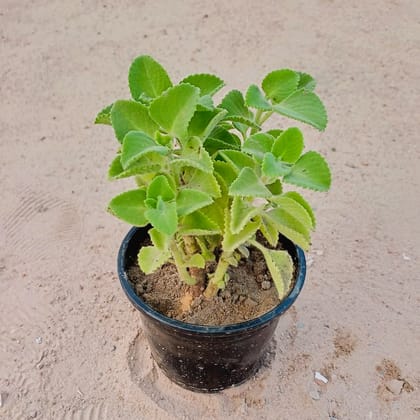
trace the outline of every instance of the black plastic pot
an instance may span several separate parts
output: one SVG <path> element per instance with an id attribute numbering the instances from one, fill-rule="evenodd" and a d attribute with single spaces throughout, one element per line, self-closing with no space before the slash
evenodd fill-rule
<path id="1" fill-rule="evenodd" d="M 142 318 L 144 330 L 148 339 L 153 357 L 165 374 L 174 382 L 187 389 L 203 392 L 215 392 L 242 383 L 251 377 L 259 368 L 280 317 L 294 302 L 302 289 L 305 280 L 306 264 L 303 251 L 285 238 L 281 239 L 292 257 L 297 268 L 297 277 L 292 292 L 272 310 L 258 318 L 241 323 L 223 326 L 205 326 L 186 323 L 169 318 L 154 310 L 137 296 L 128 279 L 127 270 L 137 259 L 137 254 L 147 234 L 148 228 L 132 228 L 124 239 L 120 248 L 118 258 L 118 272 L 122 288 L 131 302 L 140 312 Z"/>

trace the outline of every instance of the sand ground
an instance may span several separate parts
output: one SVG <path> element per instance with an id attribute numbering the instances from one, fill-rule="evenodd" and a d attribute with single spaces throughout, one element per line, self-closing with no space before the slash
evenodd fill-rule
<path id="1" fill-rule="evenodd" d="M 412 0 L 335 1 L 331 0 L 189 1 L 120 1 L 0 0 L 0 115 L 1 133 L 0 156 L 1 201 L 0 208 L 0 419 L 273 419 L 420 419 L 419 220 L 420 2 Z M 215 395 L 193 394 L 172 384 L 153 366 L 139 319 L 120 289 L 116 275 L 116 251 L 128 227 L 104 212 L 108 200 L 126 185 L 108 183 L 105 173 L 116 147 L 111 128 L 91 125 L 98 109 L 115 99 L 127 97 L 126 75 L 129 64 L 136 55 L 150 53 L 166 66 L 175 80 L 191 72 L 214 71 L 233 88 L 243 88 L 261 79 L 269 70 L 285 67 L 311 72 L 318 80 L 318 91 L 329 109 L 330 125 L 324 134 L 305 128 L 308 144 L 328 156 L 335 177 L 330 193 L 310 195 L 318 215 L 318 227 L 309 256 L 310 268 L 305 289 L 292 310 L 283 317 L 273 344 L 276 354 L 270 369 L 265 369 L 246 385 Z M 326 386 L 314 383 L 314 373 L 319 371 L 330 379 Z"/>

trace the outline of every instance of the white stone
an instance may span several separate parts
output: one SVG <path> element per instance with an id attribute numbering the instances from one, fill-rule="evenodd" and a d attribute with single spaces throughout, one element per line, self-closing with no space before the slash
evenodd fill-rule
<path id="1" fill-rule="evenodd" d="M 323 382 L 325 384 L 329 383 L 328 382 L 328 379 L 319 372 L 315 372 L 315 380 L 317 380 Z"/>
<path id="2" fill-rule="evenodd" d="M 404 381 L 393 379 L 386 384 L 386 388 L 391 392 L 396 395 L 399 395 L 402 391 L 404 385 Z"/>

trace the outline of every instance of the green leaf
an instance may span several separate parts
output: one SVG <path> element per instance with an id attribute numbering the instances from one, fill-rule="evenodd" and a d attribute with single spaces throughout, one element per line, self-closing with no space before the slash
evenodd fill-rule
<path id="1" fill-rule="evenodd" d="M 309 233 L 314 227 L 312 219 L 310 215 L 304 206 L 294 199 L 286 195 L 276 196 L 272 201 L 276 203 L 278 207 L 274 210 L 274 214 L 277 219 L 275 220 L 279 220 L 282 218 L 289 220 L 288 217 L 289 215 L 294 220 L 290 219 L 293 224 L 293 228 L 305 236 L 310 239 Z"/>
<path id="2" fill-rule="evenodd" d="M 199 210 L 186 216 L 182 218 L 180 226 L 179 233 L 183 235 L 213 235 L 221 233 L 219 226 L 213 221 Z"/>
<path id="3" fill-rule="evenodd" d="M 191 168 L 184 171 L 185 186 L 189 188 L 203 192 L 214 198 L 220 197 L 221 194 L 220 187 L 213 173 L 207 173 L 202 171 L 198 169 Z"/>
<path id="4" fill-rule="evenodd" d="M 286 193 L 283 195 L 295 201 L 301 205 L 307 212 L 312 222 L 312 228 L 315 228 L 316 224 L 316 221 L 314 213 L 312 208 L 308 202 L 298 193 L 294 191 L 291 191 Z"/>
<path id="5" fill-rule="evenodd" d="M 303 89 L 295 92 L 285 99 L 280 103 L 273 106 L 274 111 L 280 114 L 291 118 L 308 124 L 320 130 L 325 130 L 327 123 L 327 115 L 323 104 L 316 94 Z"/>
<path id="6" fill-rule="evenodd" d="M 110 165 L 108 171 L 108 178 L 111 179 L 115 179 L 115 177 L 124 171 L 122 166 L 121 163 L 121 156 L 122 155 L 118 154 L 117 155 L 113 160 Z"/>
<path id="7" fill-rule="evenodd" d="M 143 157 L 148 154 L 155 152 L 164 155 L 169 153 L 169 149 L 157 143 L 150 137 L 144 133 L 140 131 L 131 131 L 124 137 L 121 156 L 121 164 L 124 169 L 128 169 L 139 161 Z"/>
<path id="8" fill-rule="evenodd" d="M 259 125 L 252 120 L 238 115 L 227 115 L 224 117 L 224 121 L 230 121 L 234 123 L 235 128 L 242 132 L 243 131 L 245 132 L 248 126 L 249 127 L 254 128 L 260 130 L 261 128 Z"/>
<path id="9" fill-rule="evenodd" d="M 167 202 L 162 200 L 161 196 L 158 196 L 157 201 L 156 208 L 150 208 L 144 212 L 144 214 L 152 225 L 160 232 L 170 236 L 174 234 L 177 230 L 177 223 L 178 221 L 176 207 L 176 202 Z"/>
<path id="10" fill-rule="evenodd" d="M 248 167 L 242 169 L 237 178 L 231 185 L 229 189 L 229 194 L 233 196 L 258 197 L 270 197 L 271 193 L 265 186 L 252 169 Z"/>
<path id="11" fill-rule="evenodd" d="M 132 225 L 141 227 L 147 225 L 148 221 L 145 215 L 145 209 L 144 201 L 146 197 L 146 193 L 145 189 L 138 189 L 125 192 L 113 198 L 109 204 L 108 210 L 114 215 L 120 219 Z"/>
<path id="12" fill-rule="evenodd" d="M 293 260 L 286 250 L 274 250 L 266 248 L 255 241 L 251 241 L 252 244 L 262 252 L 274 283 L 278 292 L 279 299 L 283 299 L 289 291 L 293 279 L 294 267 Z"/>
<path id="13" fill-rule="evenodd" d="M 274 143 L 271 151 L 276 158 L 279 158 L 283 161 L 291 163 L 295 163 L 300 156 L 304 148 L 304 144 L 303 135 L 301 131 L 296 127 L 292 127 L 281 133 L 281 135 L 276 139 Z"/>
<path id="14" fill-rule="evenodd" d="M 294 92 L 297 88 L 299 80 L 299 75 L 295 72 L 286 68 L 281 70 L 277 70 L 270 73 L 265 77 L 262 83 L 262 87 L 267 97 L 267 98 L 271 99 L 274 103 L 278 103 L 282 101 Z"/>
<path id="15" fill-rule="evenodd" d="M 262 164 L 262 174 L 270 179 L 277 178 L 288 174 L 291 170 L 291 166 L 289 163 L 281 161 L 282 160 L 276 158 L 271 152 L 265 154 Z"/>
<path id="16" fill-rule="evenodd" d="M 255 85 L 251 85 L 248 89 L 246 95 L 245 101 L 246 105 L 260 110 L 267 111 L 271 111 L 272 107 L 270 103 L 267 100 L 259 88 Z"/>
<path id="17" fill-rule="evenodd" d="M 272 148 L 274 142 L 274 138 L 270 134 L 264 133 L 257 133 L 252 135 L 246 139 L 242 146 L 242 151 L 243 151 L 255 157 L 257 161 L 261 162 L 263 160 L 265 153 L 270 152 Z"/>
<path id="18" fill-rule="evenodd" d="M 251 203 L 247 202 L 241 197 L 234 197 L 232 202 L 230 220 L 230 229 L 232 233 L 236 234 L 240 232 L 251 219 L 255 216 L 260 213 L 261 209 L 253 206 Z"/>
<path id="19" fill-rule="evenodd" d="M 261 220 L 261 224 L 259 229 L 260 231 L 268 242 L 272 247 L 276 247 L 278 242 L 279 234 L 279 233 L 276 227 L 275 223 L 266 217 L 262 217 Z"/>
<path id="20" fill-rule="evenodd" d="M 215 109 L 212 97 L 209 95 L 204 95 L 206 96 L 201 96 L 198 101 L 197 108 L 197 110 L 202 111 L 212 111 Z"/>
<path id="21" fill-rule="evenodd" d="M 179 191 L 176 201 L 177 206 L 177 210 L 178 216 L 184 216 L 193 212 L 212 203 L 213 199 L 207 194 L 197 190 L 185 188 Z"/>
<path id="22" fill-rule="evenodd" d="M 316 86 L 316 82 L 314 78 L 308 74 L 302 72 L 298 72 L 300 78 L 299 81 L 297 89 L 305 89 L 310 91 L 314 90 Z"/>
<path id="23" fill-rule="evenodd" d="M 137 102 L 124 100 L 118 100 L 113 104 L 111 111 L 111 120 L 117 139 L 122 142 L 126 134 L 130 131 L 141 131 L 149 135 L 150 137 L 154 137 L 155 133 L 159 128 L 154 121 L 150 118 L 148 108 L 144 105 Z"/>
<path id="24" fill-rule="evenodd" d="M 323 157 L 315 151 L 309 151 L 301 156 L 299 160 L 295 164 L 289 174 L 284 177 L 284 182 L 310 189 L 318 191 L 326 191 L 330 188 L 331 182 L 331 174 L 328 165 Z"/>
<path id="25" fill-rule="evenodd" d="M 172 84 L 167 73 L 163 67 L 150 56 L 143 55 L 136 58 L 131 65 L 129 72 L 129 86 L 133 100 L 138 100 L 142 96 L 150 98 L 155 98 L 161 95 L 161 93 L 172 86 Z"/>
<path id="26" fill-rule="evenodd" d="M 261 222 L 260 218 L 254 221 L 249 221 L 243 228 L 240 232 L 236 233 L 231 232 L 230 227 L 231 224 L 230 219 L 230 213 L 227 209 L 226 212 L 225 230 L 222 242 L 222 247 L 224 252 L 230 253 L 234 252 L 237 248 L 246 242 L 253 237 L 260 226 Z"/>
<path id="27" fill-rule="evenodd" d="M 284 130 L 278 129 L 272 129 L 267 131 L 267 134 L 270 134 L 272 137 L 276 139 L 280 136 L 283 131 Z"/>
<path id="28" fill-rule="evenodd" d="M 119 179 L 130 177 L 134 175 L 142 175 L 149 174 L 159 172 L 165 163 L 165 157 L 156 153 L 151 153 L 143 157 L 138 160 L 135 164 L 125 171 L 121 165 L 121 162 L 114 161 L 109 169 L 108 175 L 110 179 L 114 180 Z"/>
<path id="29" fill-rule="evenodd" d="M 240 150 L 241 146 L 241 142 L 239 138 L 235 135 L 224 129 L 218 126 L 210 133 L 210 136 L 205 140 L 204 145 L 205 149 L 212 155 L 221 150 Z"/>
<path id="30" fill-rule="evenodd" d="M 243 96 L 241 92 L 237 90 L 233 90 L 226 94 L 221 103 L 219 107 L 226 109 L 228 112 L 228 116 L 237 116 L 242 117 L 248 120 L 252 119 L 252 114 L 246 106 Z"/>
<path id="31" fill-rule="evenodd" d="M 219 175 L 222 182 L 225 186 L 227 190 L 232 183 L 237 177 L 239 171 L 233 168 L 231 164 L 223 161 L 215 161 L 214 163 L 214 167 L 215 173 Z"/>
<path id="32" fill-rule="evenodd" d="M 183 79 L 181 83 L 188 83 L 199 88 L 201 92 L 201 96 L 209 95 L 211 96 L 221 89 L 225 84 L 223 80 L 216 76 L 211 74 L 193 74 Z"/>
<path id="33" fill-rule="evenodd" d="M 159 97 L 152 102 L 149 109 L 150 114 L 154 121 L 158 124 L 171 135 L 180 139 L 185 139 L 188 135 L 188 125 L 195 112 L 199 98 L 199 89 L 189 84 L 180 84 L 167 90 Z"/>
<path id="34" fill-rule="evenodd" d="M 155 228 L 151 228 L 153 229 L 149 229 L 148 233 L 153 244 L 156 248 L 162 251 L 168 251 L 170 246 L 171 238 L 171 236 L 166 235 L 160 232 Z"/>
<path id="35" fill-rule="evenodd" d="M 213 111 L 196 111 L 189 124 L 188 132 L 190 136 L 197 136 L 204 140 L 207 138 L 217 125 L 225 116 L 227 113 L 227 111 L 223 109 L 216 109 Z"/>
<path id="36" fill-rule="evenodd" d="M 111 104 L 104 108 L 98 113 L 94 122 L 96 124 L 112 125 L 111 120 L 111 116 L 110 118 L 111 111 L 113 104 Z"/>
<path id="37" fill-rule="evenodd" d="M 201 254 L 194 254 L 190 256 L 184 256 L 184 259 L 181 265 L 183 267 L 193 267 L 204 268 L 206 262 L 204 258 Z"/>
<path id="38" fill-rule="evenodd" d="M 175 192 L 168 180 L 166 176 L 162 175 L 157 175 L 149 185 L 147 189 L 147 198 L 152 198 L 156 200 L 161 197 L 163 201 L 172 201 L 175 197 Z"/>
<path id="39" fill-rule="evenodd" d="M 207 173 L 213 173 L 213 162 L 209 154 L 204 148 L 200 148 L 197 150 L 190 148 L 186 147 L 182 149 L 181 154 L 173 159 L 170 163 L 170 165 L 180 168 L 185 167 L 189 167 L 198 169 Z"/>
<path id="40" fill-rule="evenodd" d="M 308 250 L 310 242 L 310 231 L 312 228 L 312 222 L 309 215 L 303 207 L 293 200 L 287 197 L 281 197 L 280 201 L 277 196 L 274 200 L 280 206 L 268 212 L 263 214 L 263 216 L 269 219 L 273 223 L 278 231 L 305 250 Z"/>
<path id="41" fill-rule="evenodd" d="M 146 246 L 141 248 L 138 257 L 138 263 L 142 271 L 146 274 L 151 274 L 163 265 L 169 259 L 171 255 L 169 251 L 163 251 L 153 246 Z"/>
<path id="42" fill-rule="evenodd" d="M 256 162 L 248 155 L 240 151 L 232 150 L 222 150 L 224 151 L 219 151 L 219 155 L 228 163 L 229 163 L 238 174 L 240 170 L 246 167 L 254 169 L 256 166 Z"/>
<path id="43" fill-rule="evenodd" d="M 281 194 L 283 190 L 281 181 L 278 178 L 276 181 L 270 184 L 266 185 L 266 186 L 270 191 L 273 195 L 277 195 Z"/>

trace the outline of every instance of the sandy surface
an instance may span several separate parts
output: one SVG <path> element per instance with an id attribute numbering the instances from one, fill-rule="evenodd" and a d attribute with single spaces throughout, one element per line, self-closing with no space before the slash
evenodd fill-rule
<path id="1" fill-rule="evenodd" d="M 0 246 L 0 419 L 223 419 L 420 419 L 419 216 L 420 3 L 416 1 L 239 1 L 112 1 L 0 0 L 1 195 Z M 120 289 L 116 275 L 116 250 L 128 227 L 104 212 L 108 199 L 127 185 L 107 182 L 105 172 L 117 145 L 109 128 L 91 126 L 97 111 L 117 97 L 127 97 L 126 74 L 131 59 L 142 53 L 152 54 L 167 67 L 175 80 L 186 74 L 209 70 L 219 74 L 231 87 L 243 88 L 260 79 L 268 70 L 285 67 L 308 71 L 317 77 L 320 94 L 329 109 L 330 123 L 325 135 L 306 128 L 307 143 L 324 153 L 331 163 L 335 180 L 331 192 L 312 196 L 319 220 L 309 259 L 311 266 L 304 291 L 291 311 L 284 316 L 275 336 L 273 364 L 244 386 L 215 395 L 194 394 L 174 386 L 153 366 L 139 319 Z M 318 385 L 313 381 L 316 370 L 329 378 L 327 385 Z"/>

